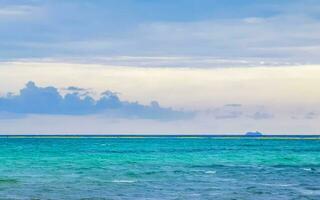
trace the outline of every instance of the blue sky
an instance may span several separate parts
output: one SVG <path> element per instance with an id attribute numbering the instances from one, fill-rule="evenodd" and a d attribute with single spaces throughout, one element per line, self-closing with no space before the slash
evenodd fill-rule
<path id="1" fill-rule="evenodd" d="M 250 0 L 200 0 L 178 0 L 174 1 L 164 0 L 128 0 L 118 1 L 114 0 L 100 1 L 96 0 L 64 1 L 57 0 L 53 1 L 44 0 L 40 1 L 1 1 L 0 18 L 0 49 L 2 53 L 1 59 L 32 58 L 62 58 L 77 59 L 85 57 L 88 61 L 97 57 L 120 56 L 186 56 L 190 57 L 203 56 L 227 59 L 262 59 L 268 62 L 315 63 L 319 62 L 318 54 L 311 52 L 319 49 L 319 22 L 319 2 L 315 0 L 272 0 L 268 1 Z"/>
<path id="2" fill-rule="evenodd" d="M 197 133 L 241 133 L 250 130 L 259 130 L 272 133 L 320 133 L 320 94 L 317 87 L 320 83 L 320 3 L 316 0 L 123 0 L 28 0 L 0 0 L 0 133 L 25 133 L 29 132 L 50 133 L 85 133 L 89 132 L 104 133 L 166 133 L 170 132 Z M 105 96 L 105 91 L 113 91 Z"/>

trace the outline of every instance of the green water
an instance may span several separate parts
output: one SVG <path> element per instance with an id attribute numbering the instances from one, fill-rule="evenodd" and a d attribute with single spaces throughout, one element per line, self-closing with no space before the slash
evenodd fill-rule
<path id="1" fill-rule="evenodd" d="M 164 199 L 250 199 L 254 200 L 265 199 L 320 199 L 320 139 L 282 139 L 268 138 L 264 139 L 234 138 L 209 138 L 205 137 L 191 138 L 164 137 L 154 138 L 80 138 L 0 138 L 0 199 Z"/>

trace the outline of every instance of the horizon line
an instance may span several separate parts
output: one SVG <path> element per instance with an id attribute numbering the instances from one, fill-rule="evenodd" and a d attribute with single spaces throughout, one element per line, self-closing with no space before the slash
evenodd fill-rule
<path id="1" fill-rule="evenodd" d="M 179 134 L 177 133 L 173 134 L 169 133 L 163 134 L 118 134 L 115 133 L 111 134 L 78 134 L 74 133 L 54 134 L 44 134 L 40 133 L 32 134 L 1 134 L 0 132 L 0 137 L 240 137 L 253 138 L 274 137 L 320 137 L 320 134 L 267 134 L 257 135 L 235 134 L 215 134 L 211 133 L 205 134 Z"/>

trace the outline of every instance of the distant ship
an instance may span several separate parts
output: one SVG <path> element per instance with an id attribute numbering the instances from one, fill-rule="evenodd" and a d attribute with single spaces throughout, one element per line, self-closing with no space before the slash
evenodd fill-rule
<path id="1" fill-rule="evenodd" d="M 248 132 L 244 135 L 248 136 L 253 137 L 258 137 L 264 135 L 260 132 L 256 131 L 257 132 Z"/>

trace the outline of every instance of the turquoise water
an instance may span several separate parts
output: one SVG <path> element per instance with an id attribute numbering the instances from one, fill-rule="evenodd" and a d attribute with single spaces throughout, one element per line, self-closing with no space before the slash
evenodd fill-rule
<path id="1" fill-rule="evenodd" d="M 314 139 L 299 139 L 271 138 L 267 139 L 231 138 L 184 138 L 163 137 L 159 138 L 0 138 L 0 199 L 125 199 L 243 199 L 250 199 L 254 200 L 265 199 L 285 200 L 290 199 L 320 199 L 320 140 Z"/>

